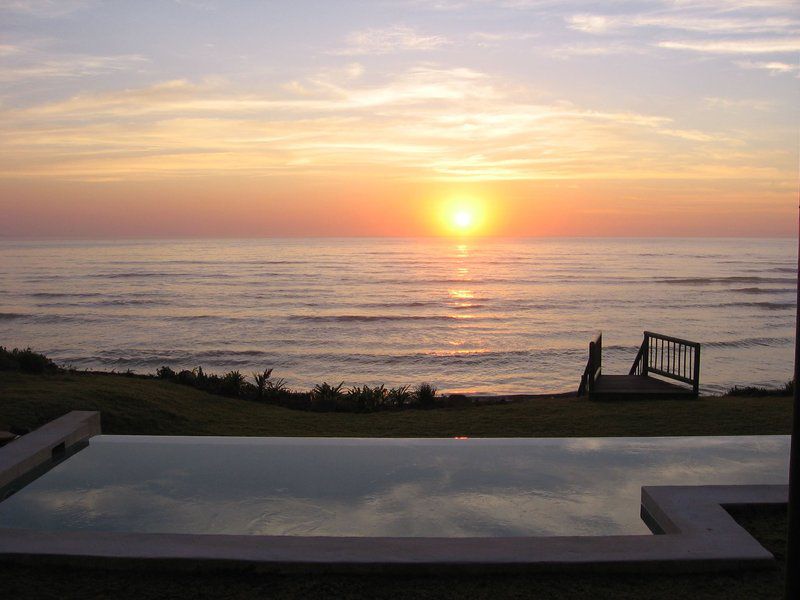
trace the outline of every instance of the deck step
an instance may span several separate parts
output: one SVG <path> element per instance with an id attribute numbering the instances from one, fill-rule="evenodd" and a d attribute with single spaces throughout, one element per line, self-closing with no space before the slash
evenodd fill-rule
<path id="1" fill-rule="evenodd" d="M 654 377 L 639 375 L 600 375 L 596 380 L 589 398 L 594 400 L 629 399 L 655 399 L 678 398 L 690 398 L 695 397 L 693 390 L 687 387 L 670 383 Z"/>

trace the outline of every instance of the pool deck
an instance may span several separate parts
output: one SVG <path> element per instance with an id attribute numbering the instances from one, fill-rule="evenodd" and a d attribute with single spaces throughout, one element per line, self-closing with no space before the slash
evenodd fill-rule
<path id="1" fill-rule="evenodd" d="M 775 565 L 774 557 L 726 512 L 723 506 L 786 504 L 788 495 L 788 485 L 741 485 L 733 486 L 650 486 L 642 488 L 642 517 L 658 535 L 467 538 L 325 537 L 118 533 L 87 531 L 50 531 L 0 529 L 0 562 L 52 562 L 125 568 L 132 566 L 191 569 L 223 568 L 287 572 L 384 572 L 389 571 L 440 572 L 449 571 L 490 572 L 582 570 L 586 571 L 699 572 L 748 568 L 769 568 Z M 21 477 L 20 469 L 40 467 L 65 440 L 73 444 L 99 433 L 99 413 L 71 413 L 0 449 L 0 475 L 12 469 Z"/>

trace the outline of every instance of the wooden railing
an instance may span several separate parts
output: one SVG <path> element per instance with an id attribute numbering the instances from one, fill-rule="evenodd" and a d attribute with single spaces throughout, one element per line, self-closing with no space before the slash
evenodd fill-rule
<path id="1" fill-rule="evenodd" d="M 584 394 L 593 390 L 596 379 L 600 376 L 602 369 L 602 333 L 598 333 L 595 339 L 589 343 L 589 358 L 579 386 L 578 396 L 583 396 Z"/>
<path id="2" fill-rule="evenodd" d="M 694 394 L 699 394 L 700 344 L 682 339 L 645 331 L 643 341 L 636 358 L 630 370 L 630 375 L 647 375 L 651 373 L 692 385 Z"/>

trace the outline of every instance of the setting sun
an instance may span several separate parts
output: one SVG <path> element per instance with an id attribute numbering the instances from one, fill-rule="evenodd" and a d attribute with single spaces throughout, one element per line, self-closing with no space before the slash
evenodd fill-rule
<path id="1" fill-rule="evenodd" d="M 473 221 L 473 215 L 469 211 L 463 210 L 458 210 L 454 215 L 453 220 L 454 224 L 458 229 L 463 230 L 468 229 L 472 225 Z"/>
<path id="2" fill-rule="evenodd" d="M 489 216 L 487 211 L 488 207 L 485 199 L 469 194 L 458 194 L 442 201 L 436 211 L 438 223 L 437 228 L 440 233 L 457 236 L 474 235 L 486 235 L 492 230 L 487 220 Z"/>

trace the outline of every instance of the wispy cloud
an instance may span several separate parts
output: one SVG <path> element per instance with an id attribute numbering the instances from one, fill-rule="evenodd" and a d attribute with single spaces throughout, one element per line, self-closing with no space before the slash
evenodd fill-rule
<path id="1" fill-rule="evenodd" d="M 582 178 L 655 178 L 776 177 L 778 167 L 731 133 L 693 129 L 663 115 L 621 111 L 595 110 L 564 101 L 541 103 L 534 92 L 475 70 L 422 65 L 388 78 L 380 84 L 362 82 L 359 77 L 344 81 L 322 77 L 299 81 L 303 94 L 279 87 L 257 93 L 235 91 L 228 82 L 175 80 L 139 89 L 81 95 L 59 102 L 0 112 L 0 118 L 13 125 L 0 134 L 0 148 L 6 157 L 0 177 L 106 178 L 133 179 L 210 173 L 343 173 L 369 164 L 400 177 L 455 180 Z"/>
<path id="2" fill-rule="evenodd" d="M 800 37 L 784 39 L 749 39 L 739 40 L 735 39 L 717 40 L 705 40 L 695 41 L 691 40 L 669 41 L 662 41 L 657 44 L 661 48 L 677 50 L 682 50 L 714 54 L 766 54 L 791 53 L 800 51 Z"/>
<path id="3" fill-rule="evenodd" d="M 768 72 L 772 75 L 795 73 L 800 73 L 800 65 L 796 63 L 792 64 L 778 61 L 737 61 L 736 63 L 740 68 L 749 69 L 763 70 Z"/>
<path id="4" fill-rule="evenodd" d="M 350 33 L 345 39 L 346 45 L 342 48 L 333 51 L 332 54 L 347 55 L 380 55 L 406 51 L 428 51 L 437 49 L 450 44 L 450 40 L 443 36 L 420 34 L 412 28 L 402 25 L 396 25 L 391 27 L 366 29 Z"/>
<path id="5" fill-rule="evenodd" d="M 508 42 L 523 41 L 533 39 L 539 37 L 538 32 L 487 32 L 481 31 L 479 32 L 474 32 L 469 35 L 469 39 L 477 43 L 481 47 L 491 47 Z"/>
<path id="6" fill-rule="evenodd" d="M 624 42 L 608 42 L 601 44 L 593 44 L 577 43 L 566 45 L 558 46 L 548 51 L 552 56 L 558 58 L 566 58 L 584 56 L 630 55 L 643 54 L 648 53 L 648 47 L 641 45 L 636 45 Z"/>
<path id="7" fill-rule="evenodd" d="M 747 110 L 768 111 L 775 108 L 775 102 L 767 100 L 744 98 L 706 97 L 701 100 L 707 108 L 717 110 Z"/>
<path id="8" fill-rule="evenodd" d="M 13 45 L 9 44 L 0 44 L 0 57 L 10 56 L 21 53 L 24 50 L 18 46 Z"/>
<path id="9" fill-rule="evenodd" d="M 800 20 L 787 17 L 774 17 L 756 16 L 747 18 L 743 17 L 717 17 L 698 15 L 650 14 L 626 15 L 579 14 L 566 17 L 567 25 L 572 29 L 586 33 L 603 34 L 626 28 L 635 28 L 644 27 L 668 30 L 680 30 L 689 32 L 722 33 L 727 35 L 761 33 L 775 33 L 784 34 L 788 32 L 797 31 L 800 27 Z"/>
<path id="10" fill-rule="evenodd" d="M 149 61 L 146 57 L 139 55 L 97 56 L 79 54 L 69 55 L 62 54 L 57 57 L 34 55 L 27 55 L 21 48 L 14 48 L 14 52 L 4 54 L 0 46 L 0 57 L 11 56 L 15 58 L 14 62 L 5 64 L 0 72 L 0 81 L 7 82 L 16 82 L 28 79 L 47 78 L 69 78 L 89 76 L 104 73 L 129 70 L 139 68 Z M 21 60 L 16 60 L 22 54 L 26 54 Z"/>
<path id="11" fill-rule="evenodd" d="M 87 8 L 96 3 L 94 0 L 0 0 L 0 11 L 5 11 L 23 14 L 40 18 L 58 18 Z"/>

